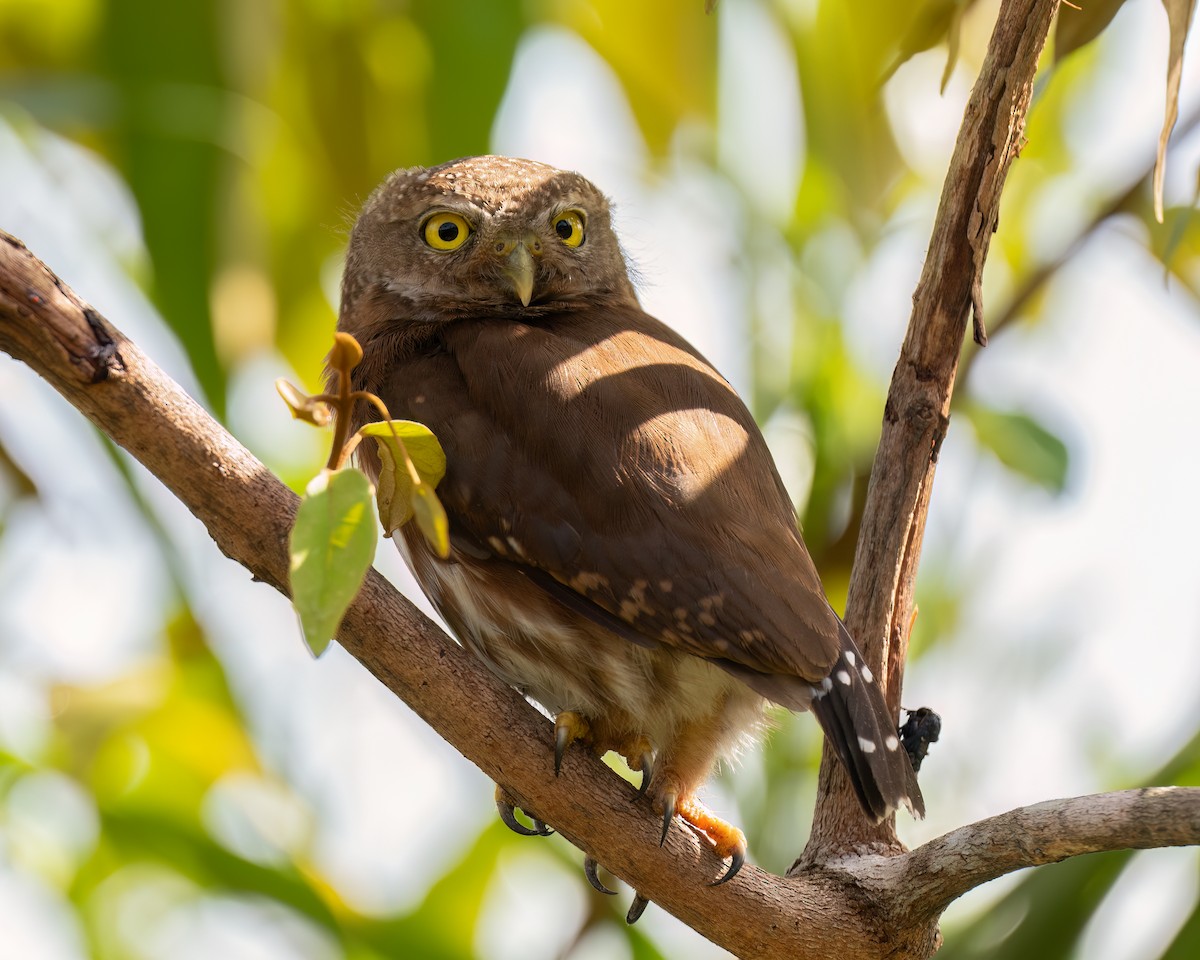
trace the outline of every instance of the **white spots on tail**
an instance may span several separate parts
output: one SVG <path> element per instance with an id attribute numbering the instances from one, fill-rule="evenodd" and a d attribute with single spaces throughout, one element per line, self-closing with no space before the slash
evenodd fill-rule
<path id="1" fill-rule="evenodd" d="M 894 751 L 898 749 L 899 741 L 896 736 L 888 736 L 885 741 L 885 746 L 890 751 Z"/>
<path id="2" fill-rule="evenodd" d="M 858 735 L 857 741 L 860 749 L 864 754 L 871 754 L 875 752 L 876 748 L 875 742 L 867 738 Z"/>
<path id="3" fill-rule="evenodd" d="M 848 671 L 844 670 L 838 670 L 835 675 L 838 681 L 845 685 L 849 686 L 851 683 L 851 677 Z"/>
<path id="4" fill-rule="evenodd" d="M 869 683 L 874 682 L 874 674 L 868 665 L 864 662 L 859 664 L 859 658 L 855 651 L 846 649 L 843 653 L 843 658 L 850 667 L 858 670 L 864 682 Z"/>
<path id="5" fill-rule="evenodd" d="M 832 681 L 828 676 L 821 681 L 820 685 L 813 685 L 811 688 L 814 700 L 819 700 L 825 696 L 832 688 Z"/>

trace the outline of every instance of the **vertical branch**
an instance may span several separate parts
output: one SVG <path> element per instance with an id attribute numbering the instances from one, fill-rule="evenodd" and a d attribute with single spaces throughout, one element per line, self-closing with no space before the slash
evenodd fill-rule
<path id="1" fill-rule="evenodd" d="M 1020 148 L 1036 68 L 1059 0 L 1004 0 L 982 69 L 968 102 L 942 193 L 924 269 L 913 297 L 913 311 L 886 401 L 880 442 L 874 462 L 849 590 L 845 620 L 871 666 L 888 678 L 888 704 L 898 712 L 913 604 L 913 590 L 938 452 L 947 429 L 951 396 L 968 316 L 974 311 L 975 340 L 985 344 L 981 289 L 983 265 L 997 221 L 1000 195 L 1010 165 Z M 823 757 L 812 835 L 799 864 L 820 863 L 840 853 L 863 845 L 899 849 L 891 820 L 875 827 L 864 820 L 845 775 L 826 746 Z"/>

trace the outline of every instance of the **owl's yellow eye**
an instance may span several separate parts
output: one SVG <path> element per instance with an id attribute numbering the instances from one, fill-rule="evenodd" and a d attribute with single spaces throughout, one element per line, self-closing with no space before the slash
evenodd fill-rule
<path id="1" fill-rule="evenodd" d="M 427 219 L 423 227 L 424 238 L 428 245 L 438 251 L 452 251 L 462 246 L 470 236 L 471 228 L 466 219 L 459 214 L 444 212 L 435 214 Z"/>
<path id="2" fill-rule="evenodd" d="M 585 219 L 582 211 L 571 209 L 558 214 L 553 221 L 553 227 L 556 234 L 563 243 L 570 247 L 578 247 L 584 242 L 584 225 Z"/>

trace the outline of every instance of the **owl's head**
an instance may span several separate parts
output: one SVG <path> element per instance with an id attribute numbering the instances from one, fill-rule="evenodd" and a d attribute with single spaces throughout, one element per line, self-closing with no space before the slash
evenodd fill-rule
<path id="1" fill-rule="evenodd" d="M 634 296 L 604 195 L 584 177 L 537 162 L 493 156 L 464 158 L 431 168 L 415 168 L 394 172 L 369 198 L 352 232 L 343 283 L 342 328 L 352 331 L 368 316 L 375 321 L 442 321 L 481 316 L 537 317 L 602 297 L 633 300 Z"/>

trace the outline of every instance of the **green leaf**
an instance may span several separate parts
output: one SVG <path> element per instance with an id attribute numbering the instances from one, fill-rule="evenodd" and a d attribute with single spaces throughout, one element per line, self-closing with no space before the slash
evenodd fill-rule
<path id="1" fill-rule="evenodd" d="M 424 425 L 410 421 L 385 421 L 367 424 L 358 431 L 360 435 L 371 437 L 377 441 L 381 463 L 376 492 L 381 522 L 388 536 L 412 519 L 418 507 L 418 488 L 428 486 L 428 494 L 438 505 L 428 509 L 426 518 L 436 526 L 438 515 L 445 524 L 445 513 L 432 491 L 444 476 L 446 468 L 445 454 L 433 433 Z M 410 461 L 421 482 L 415 483 L 408 466 Z M 431 538 L 430 542 L 445 556 L 437 540 Z M 425 523 L 418 514 L 418 522 L 426 532 Z"/>
<path id="2" fill-rule="evenodd" d="M 712 123 L 716 114 L 717 19 L 701 15 L 697 0 L 657 0 L 653 3 L 629 3 L 622 0 L 596 0 L 590 3 L 560 3 L 551 5 L 552 16 L 581 37 L 602 57 L 621 83 L 630 107 L 653 154 L 667 154 L 681 122 Z"/>
<path id="3" fill-rule="evenodd" d="M 1055 28 L 1054 51 L 1055 63 L 1060 62 L 1073 52 L 1085 46 L 1096 38 L 1112 20 L 1126 0 L 1083 0 L 1078 7 L 1060 6 Z"/>
<path id="4" fill-rule="evenodd" d="M 1025 874 L 1018 884 L 966 927 L 947 931 L 945 945 L 938 954 L 939 960 L 1023 960 L 1030 957 L 1058 958 L 1077 955 L 1074 949 L 1097 908 L 1116 882 L 1131 856 L 1129 850 L 1091 856 L 1071 858 L 1061 863 L 1045 866 Z"/>
<path id="5" fill-rule="evenodd" d="M 1161 960 L 1186 960 L 1200 955 L 1200 904 L 1197 904 L 1190 916 L 1178 933 L 1170 946 L 1162 956 Z"/>
<path id="6" fill-rule="evenodd" d="M 371 485 L 366 476 L 355 468 L 336 471 L 323 471 L 311 483 L 300 506 L 290 540 L 289 549 L 293 605 L 300 617 L 305 640 L 315 656 L 320 656 L 334 636 L 346 610 L 356 594 L 374 555 L 376 532 L 371 502 Z"/>
<path id="7" fill-rule="evenodd" d="M 899 42 L 899 48 L 894 59 L 885 72 L 882 79 L 885 83 L 903 64 L 917 54 L 929 49 L 945 40 L 948 47 L 948 55 L 941 82 L 941 89 L 943 93 L 957 61 L 963 17 L 967 10 L 976 0 L 930 0 L 918 9 Z"/>
<path id="8" fill-rule="evenodd" d="M 137 201 L 145 240 L 153 265 L 152 295 L 162 315 L 182 344 L 209 405 L 221 419 L 225 415 L 226 373 L 218 354 L 210 312 L 210 295 L 220 255 L 225 209 L 222 199 L 232 176 L 230 152 L 221 145 L 229 141 L 238 98 L 228 92 L 223 61 L 228 53 L 221 30 L 221 9 L 215 4 L 166 4 L 153 0 L 128 0 L 96 6 L 103 14 L 103 28 L 97 45 L 98 65 L 104 78 L 112 84 L 117 100 L 102 134 L 109 155 L 119 158 L 122 171 Z"/>
<path id="9" fill-rule="evenodd" d="M 426 87 L 424 117 L 428 130 L 429 159 L 436 163 L 460 156 L 486 153 L 497 109 L 505 93 L 512 64 L 530 6 L 519 0 L 489 0 L 469 5 L 470 12 L 464 15 L 463 5 L 436 0 L 417 0 L 403 7 L 423 31 L 430 60 L 430 81 Z M 467 62 L 472 68 L 460 69 Z"/>
<path id="10" fill-rule="evenodd" d="M 1027 414 L 1002 412 L 971 405 L 966 412 L 973 425 L 980 444 L 989 449 L 1006 467 L 1055 494 L 1064 491 L 1069 458 L 1066 444 Z"/>
<path id="11" fill-rule="evenodd" d="M 426 539 L 443 559 L 449 556 L 449 540 L 448 519 L 443 506 L 430 485 L 423 483 L 414 488 L 411 499 L 412 508 L 418 525 Z"/>

